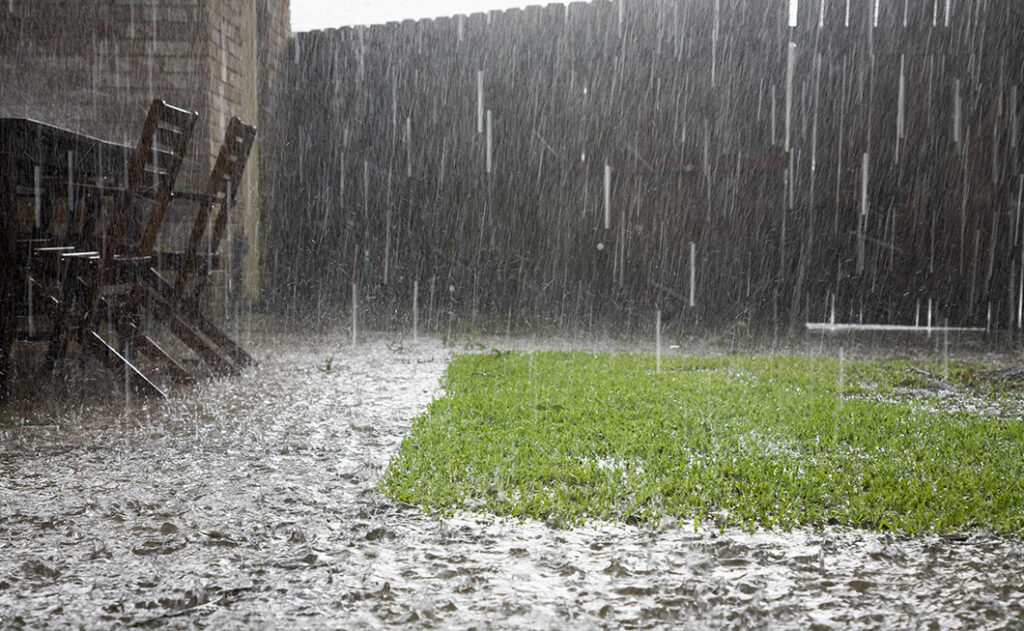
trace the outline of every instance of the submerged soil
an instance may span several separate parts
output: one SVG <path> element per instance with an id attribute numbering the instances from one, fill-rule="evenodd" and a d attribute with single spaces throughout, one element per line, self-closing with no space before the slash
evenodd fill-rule
<path id="1" fill-rule="evenodd" d="M 954 537 L 905 537 L 834 527 L 750 533 L 667 523 L 656 529 L 599 523 L 572 531 L 467 512 L 442 520 L 385 498 L 375 486 L 412 420 L 440 391 L 440 379 L 452 351 L 434 339 L 413 345 L 378 339 L 351 348 L 344 337 L 320 338 L 276 335 L 252 343 L 261 365 L 239 377 L 176 390 L 167 402 L 125 401 L 113 396 L 46 403 L 28 398 L 0 410 L 0 627 L 333 628 L 404 626 L 453 627 L 890 628 L 1004 628 L 1024 622 L 1024 594 L 1019 575 L 1024 549 L 1021 540 L 976 532 Z"/>

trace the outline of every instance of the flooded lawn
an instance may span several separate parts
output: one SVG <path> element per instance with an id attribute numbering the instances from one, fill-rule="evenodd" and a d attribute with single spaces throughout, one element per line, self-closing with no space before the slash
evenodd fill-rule
<path id="1" fill-rule="evenodd" d="M 434 340 L 402 346 L 381 338 L 351 348 L 345 338 L 273 337 L 252 344 L 262 365 L 244 375 L 175 391 L 169 402 L 90 401 L 63 413 L 15 403 L 0 416 L 0 627 L 343 628 L 399 626 L 575 628 L 579 627 L 1001 628 L 1024 621 L 1024 594 L 1018 577 L 1024 551 L 1022 541 L 978 532 L 963 536 L 906 538 L 836 527 L 749 533 L 666 523 L 656 529 L 597 523 L 572 531 L 463 512 L 443 521 L 386 499 L 375 486 L 414 417 L 440 392 L 439 380 L 453 351 Z"/>

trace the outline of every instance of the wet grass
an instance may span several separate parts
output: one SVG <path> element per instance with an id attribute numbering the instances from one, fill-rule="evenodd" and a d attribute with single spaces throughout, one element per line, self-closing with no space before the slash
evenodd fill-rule
<path id="1" fill-rule="evenodd" d="M 735 357 L 664 357 L 660 374 L 651 355 L 569 352 L 495 353 L 456 356 L 445 377 L 446 392 L 415 423 L 383 478 L 382 487 L 390 497 L 446 514 L 465 507 L 570 526 L 595 518 L 656 525 L 675 522 L 752 528 L 834 523 L 906 533 L 957 531 L 975 527 L 1024 536 L 1024 425 L 1014 416 L 1020 385 L 985 379 L 982 367 L 957 365 L 919 366 L 932 374 L 913 371 L 906 362 L 860 362 L 793 356 L 769 358 Z"/>

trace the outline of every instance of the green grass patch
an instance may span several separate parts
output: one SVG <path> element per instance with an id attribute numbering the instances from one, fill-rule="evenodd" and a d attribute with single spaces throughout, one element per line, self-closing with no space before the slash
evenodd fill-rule
<path id="1" fill-rule="evenodd" d="M 979 412 L 963 402 L 929 392 L 929 378 L 906 371 L 906 362 L 858 362 L 806 357 L 665 357 L 658 375 L 650 355 L 570 352 L 497 353 L 456 356 L 445 375 L 446 393 L 417 418 L 382 480 L 383 490 L 392 498 L 446 514 L 462 508 L 482 509 L 506 516 L 537 518 L 568 527 L 595 518 L 656 525 L 665 518 L 751 528 L 833 523 L 907 533 L 938 532 L 980 527 L 1003 533 L 1024 534 L 1024 425 L 1007 413 Z M 926 366 L 956 384 L 972 384 L 977 366 Z M 1007 388 L 974 388 L 968 396 L 1005 407 Z"/>

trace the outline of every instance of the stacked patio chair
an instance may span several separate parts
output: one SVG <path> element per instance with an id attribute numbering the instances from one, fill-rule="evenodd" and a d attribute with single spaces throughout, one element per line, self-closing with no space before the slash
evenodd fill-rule
<path id="1" fill-rule="evenodd" d="M 134 363 L 139 353 L 160 365 L 175 382 L 193 382 L 195 377 L 156 343 L 145 325 L 152 320 L 160 321 L 215 372 L 230 374 L 255 363 L 251 356 L 201 313 L 200 300 L 210 272 L 216 265 L 218 247 L 223 237 L 256 130 L 233 117 L 204 193 L 175 192 L 175 185 L 198 114 L 156 100 L 151 104 L 138 145 L 131 155 L 122 186 L 83 192 L 82 196 L 91 205 L 70 235 L 72 245 L 32 247 L 29 280 L 34 308 L 47 313 L 52 324 L 46 360 L 51 368 L 65 357 L 72 340 L 101 361 L 140 394 L 165 395 Z M 171 199 L 195 201 L 198 208 L 185 252 L 155 253 L 154 248 Z M 102 222 L 98 198 L 115 195 L 109 215 Z M 211 216 L 215 210 L 206 255 L 198 253 Z M 102 336 L 103 324 L 110 324 L 118 341 L 113 344 Z M 173 282 L 164 277 L 169 271 Z"/>
<path id="2" fill-rule="evenodd" d="M 92 215 L 78 245 L 38 248 L 32 257 L 41 262 L 40 268 L 49 272 L 59 288 L 60 297 L 49 294 L 41 284 L 35 294 L 46 303 L 51 314 L 52 328 L 46 362 L 51 366 L 65 357 L 69 343 L 72 339 L 143 394 L 163 394 L 131 361 L 135 348 L 167 364 L 172 374 L 183 379 L 188 374 L 139 329 L 137 318 L 138 283 L 149 264 L 154 242 L 173 194 L 174 188 L 199 113 L 170 106 L 161 100 L 154 100 L 149 109 L 140 138 L 127 166 L 123 188 L 114 189 L 112 209 L 101 228 L 98 249 L 78 249 L 86 243 L 96 217 Z M 115 319 L 121 349 L 117 349 L 100 334 L 99 326 L 103 316 L 108 314 Z"/>

